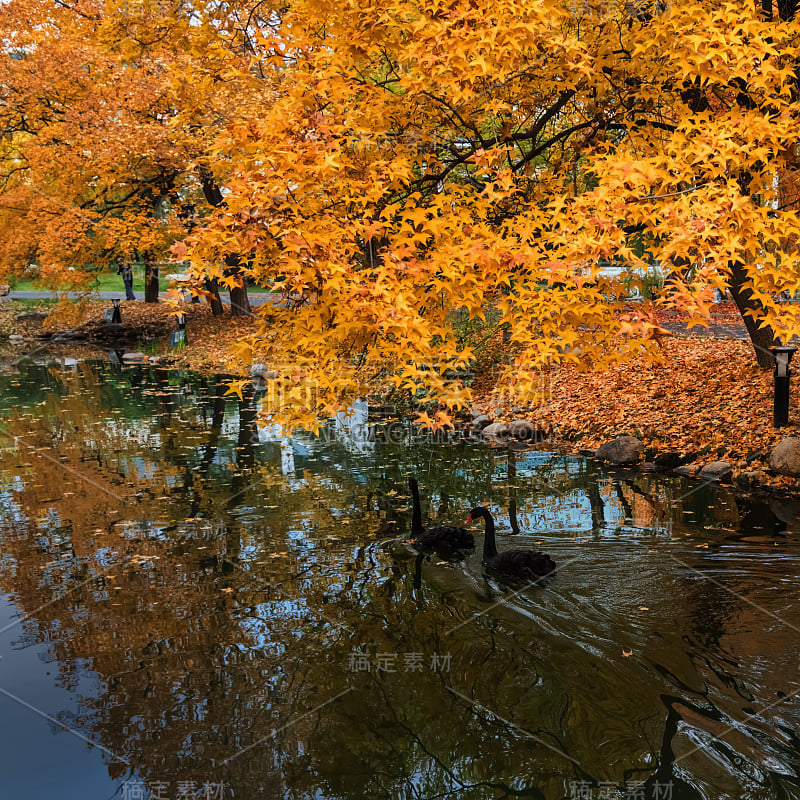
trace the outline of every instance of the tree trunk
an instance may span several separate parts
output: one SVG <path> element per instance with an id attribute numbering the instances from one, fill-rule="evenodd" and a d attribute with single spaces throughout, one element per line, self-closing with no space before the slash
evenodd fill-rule
<path id="1" fill-rule="evenodd" d="M 243 275 L 241 275 L 239 257 L 234 254 L 230 254 L 225 257 L 226 268 L 225 272 L 226 276 L 236 276 L 242 281 L 242 285 L 230 290 L 231 316 L 248 315 L 252 312 Z M 200 166 L 199 172 L 203 193 L 208 203 L 215 208 L 223 207 L 225 203 L 223 194 L 212 173 L 206 167 Z M 217 314 L 212 303 L 212 314 Z M 220 302 L 219 313 L 222 314 L 222 307 Z M 216 280 L 213 281 L 216 287 Z"/>
<path id="2" fill-rule="evenodd" d="M 748 276 L 744 264 L 739 261 L 734 261 L 730 263 L 731 271 L 729 286 L 735 302 L 741 314 L 751 340 L 759 367 L 766 370 L 774 367 L 774 358 L 769 348 L 780 344 L 770 327 L 759 327 L 759 322 L 746 312 L 749 308 L 755 311 L 757 316 L 763 317 L 764 310 L 760 303 L 754 299 L 749 289 L 743 288 Z"/>
<path id="3" fill-rule="evenodd" d="M 224 312 L 223 306 L 219 294 L 217 281 L 215 277 L 214 279 L 206 279 L 204 287 L 210 294 L 209 304 L 210 304 L 213 316 L 221 316 Z"/>
<path id="4" fill-rule="evenodd" d="M 159 267 L 149 258 L 145 258 L 145 303 L 159 303 Z"/>
<path id="5" fill-rule="evenodd" d="M 236 316 L 247 315 L 251 314 L 251 307 L 249 301 L 247 288 L 243 281 L 242 286 L 233 288 L 230 291 L 231 315 Z"/>
<path id="6" fill-rule="evenodd" d="M 251 314 L 251 310 L 244 276 L 241 274 L 240 261 L 238 256 L 231 254 L 225 258 L 226 268 L 225 272 L 226 276 L 236 277 L 241 284 L 230 289 L 231 314 L 234 316 L 242 316 Z"/>

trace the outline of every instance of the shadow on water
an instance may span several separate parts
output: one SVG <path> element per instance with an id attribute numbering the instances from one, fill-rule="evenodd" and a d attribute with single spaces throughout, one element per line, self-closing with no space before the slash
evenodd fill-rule
<path id="1" fill-rule="evenodd" d="M 225 380 L 150 367 L 124 368 L 117 363 L 27 364 L 0 374 L 4 410 L 0 419 L 0 587 L 5 597 L 0 625 L 0 699 L 5 714 L 0 759 L 10 797 L 152 797 L 325 798 L 778 798 L 799 796 L 800 651 L 798 505 L 784 500 L 749 497 L 664 476 L 605 471 L 593 463 L 540 450 L 489 449 L 464 441 L 443 442 L 367 428 L 366 408 L 335 420 L 321 438 L 259 428 L 254 414 L 258 395 L 225 396 Z M 479 548 L 463 560 L 416 553 L 403 541 L 411 519 L 406 479 L 419 477 L 428 520 L 461 524 L 473 505 L 489 505 L 498 521 L 498 546 L 544 549 L 558 562 L 558 574 L 540 586 L 506 585 L 481 567 Z"/>

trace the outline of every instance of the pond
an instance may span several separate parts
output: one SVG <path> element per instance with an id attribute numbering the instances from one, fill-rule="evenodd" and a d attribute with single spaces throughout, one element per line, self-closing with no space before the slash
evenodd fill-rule
<path id="1" fill-rule="evenodd" d="M 418 436 L 359 407 L 321 433 L 285 439 L 256 423 L 251 402 L 225 394 L 225 380 L 150 367 L 124 367 L 114 357 L 107 361 L 26 362 L 0 367 L 0 681 L 2 797 L 16 798 L 191 798 L 614 798 L 784 798 L 800 796 L 800 559 L 798 502 L 742 495 L 670 476 L 605 470 L 592 462 L 535 448 L 511 449 Z M 558 563 L 558 573 L 537 586 L 506 582 L 482 568 L 479 550 L 462 560 L 418 555 L 408 544 L 410 475 L 420 480 L 426 517 L 461 524 L 477 503 L 491 507 L 498 524 L 498 547 L 545 549 Z"/>

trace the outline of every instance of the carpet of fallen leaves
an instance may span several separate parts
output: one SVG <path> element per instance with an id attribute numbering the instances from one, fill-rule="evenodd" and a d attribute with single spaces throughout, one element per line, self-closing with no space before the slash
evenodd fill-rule
<path id="1" fill-rule="evenodd" d="M 663 363 L 634 362 L 603 372 L 589 372 L 570 367 L 558 367 L 544 374 L 543 397 L 529 405 L 520 397 L 505 398 L 501 403 L 492 396 L 490 382 L 485 378 L 479 385 L 476 406 L 498 420 L 527 419 L 554 433 L 570 450 L 591 449 L 623 433 L 639 438 L 645 445 L 648 460 L 658 453 L 677 452 L 699 465 L 723 459 L 733 466 L 735 475 L 745 470 L 763 472 L 758 482 L 783 489 L 799 486 L 791 479 L 767 474 L 769 451 L 786 435 L 797 435 L 800 424 L 800 380 L 794 384 L 790 409 L 790 425 L 777 431 L 772 427 L 773 373 L 759 371 L 749 342 L 685 336 L 663 338 Z"/>
<path id="2" fill-rule="evenodd" d="M 230 366 L 230 344 L 252 331 L 255 318 L 248 316 L 231 317 L 227 305 L 223 317 L 213 317 L 207 304 L 180 303 L 175 309 L 185 314 L 188 346 L 181 350 L 171 350 L 169 346 L 169 334 L 178 328 L 176 320 L 165 303 L 151 304 L 132 302 L 121 302 L 121 315 L 124 329 L 118 333 L 119 340 L 130 343 L 125 349 L 146 351 L 150 355 L 168 356 L 177 364 L 193 369 L 223 371 Z M 66 314 L 56 310 L 45 320 L 35 319 L 16 319 L 16 313 L 31 312 L 28 307 L 12 303 L 0 317 L 4 334 L 15 333 L 32 338 L 71 330 L 84 334 L 89 341 L 103 335 L 103 314 L 111 305 L 110 301 L 86 301 L 78 306 L 65 306 Z M 41 314 L 54 311 L 52 308 L 36 307 L 34 311 Z M 70 352 L 78 343 L 69 343 Z"/>
<path id="3" fill-rule="evenodd" d="M 187 318 L 187 347 L 176 354 L 176 362 L 188 368 L 200 370 L 224 370 L 230 368 L 232 362 L 230 350 L 234 342 L 241 339 L 253 331 L 255 327 L 255 316 L 230 316 L 227 308 L 224 316 L 214 318 L 209 307 L 199 307 L 195 304 L 194 309 L 202 308 Z"/>
<path id="4" fill-rule="evenodd" d="M 711 318 L 710 322 L 713 324 L 731 324 L 742 325 L 742 317 L 735 303 L 731 302 L 714 303 L 711 307 Z M 658 311 L 656 316 L 659 323 L 670 322 L 681 322 L 688 320 L 688 315 L 677 311 Z"/>

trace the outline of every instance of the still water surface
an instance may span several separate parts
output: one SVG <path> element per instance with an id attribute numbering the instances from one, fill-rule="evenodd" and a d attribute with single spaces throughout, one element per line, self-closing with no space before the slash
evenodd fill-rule
<path id="1" fill-rule="evenodd" d="M 798 503 L 750 498 L 670 477 L 605 471 L 592 462 L 542 451 L 493 449 L 467 442 L 444 443 L 395 434 L 392 442 L 367 434 L 365 409 L 332 423 L 324 436 L 285 440 L 257 427 L 250 405 L 224 396 L 224 381 L 159 369 L 71 361 L 0 369 L 0 772 L 3 798 L 410 798 L 627 798 L 800 798 L 800 651 Z M 403 542 L 410 520 L 407 478 L 418 476 L 428 519 L 461 523 L 474 504 L 489 505 L 498 521 L 498 546 L 545 549 L 560 568 L 543 586 L 504 585 L 483 570 L 478 552 L 462 562 L 419 556 Z"/>

